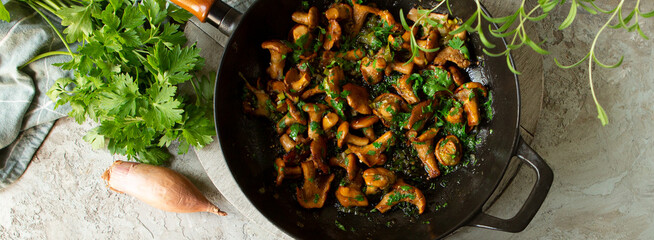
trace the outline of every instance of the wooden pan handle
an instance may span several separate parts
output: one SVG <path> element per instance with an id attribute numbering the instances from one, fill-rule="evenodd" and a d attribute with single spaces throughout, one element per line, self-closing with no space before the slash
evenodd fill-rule
<path id="1" fill-rule="evenodd" d="M 175 4 L 188 11 L 192 14 L 196 16 L 201 22 L 205 22 L 207 17 L 209 14 L 211 8 L 215 2 L 215 0 L 170 0 Z"/>

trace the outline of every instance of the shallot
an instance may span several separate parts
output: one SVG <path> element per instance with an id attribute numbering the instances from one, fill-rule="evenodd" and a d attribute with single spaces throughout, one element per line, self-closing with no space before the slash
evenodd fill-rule
<path id="1" fill-rule="evenodd" d="M 156 208 L 166 211 L 182 213 L 199 212 L 208 212 L 223 216 L 228 215 L 216 206 L 207 200 L 205 196 L 184 176 L 168 168 L 131 162 L 115 161 L 110 168 L 103 173 L 102 177 L 107 183 L 108 187 L 114 191 L 130 195 Z"/>

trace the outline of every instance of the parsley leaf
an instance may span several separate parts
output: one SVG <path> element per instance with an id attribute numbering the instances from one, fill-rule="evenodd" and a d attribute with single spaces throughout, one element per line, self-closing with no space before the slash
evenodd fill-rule
<path id="1" fill-rule="evenodd" d="M 469 52 L 469 51 L 463 40 L 457 37 L 454 37 L 448 42 L 448 46 L 452 47 L 454 49 L 458 50 L 464 55 L 466 59 L 470 59 Z"/>

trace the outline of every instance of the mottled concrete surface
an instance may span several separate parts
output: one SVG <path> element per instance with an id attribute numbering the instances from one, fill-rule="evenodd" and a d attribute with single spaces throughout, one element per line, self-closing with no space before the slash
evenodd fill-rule
<path id="1" fill-rule="evenodd" d="M 553 64 L 553 57 L 557 57 L 569 64 L 584 56 L 591 43 L 595 33 L 607 16 L 596 17 L 580 12 L 578 20 L 570 29 L 560 32 L 555 30 L 568 12 L 558 11 L 538 28 L 538 34 L 552 54 L 544 58 L 545 92 L 543 107 L 532 145 L 554 170 L 555 178 L 550 194 L 537 215 L 524 232 L 514 234 L 464 227 L 451 238 L 505 239 L 654 239 L 654 189 L 653 132 L 654 109 L 650 99 L 654 94 L 652 59 L 654 48 L 654 42 L 644 40 L 623 30 L 608 30 L 599 40 L 596 53 L 605 62 L 611 63 L 625 54 L 625 61 L 619 69 L 595 68 L 594 73 L 597 94 L 612 122 L 603 128 L 599 122 L 589 89 L 587 65 L 563 71 Z M 0 193 L 0 239 L 215 239 L 265 239 L 270 237 L 257 226 L 250 223 L 226 202 L 210 181 L 193 154 L 177 157 L 171 166 L 190 178 L 210 199 L 231 214 L 224 218 L 205 213 L 179 214 L 159 211 L 128 196 L 109 191 L 99 176 L 114 160 L 123 159 L 101 150 L 94 151 L 81 137 L 91 128 L 91 124 L 78 125 L 68 118 L 58 122 L 23 177 L 14 185 Z M 518 209 L 533 183 L 534 174 L 528 169 L 522 169 L 507 191 L 488 212 L 501 217 L 511 217 Z M 644 31 L 654 36 L 654 19 L 642 20 Z M 654 10 L 654 3 L 643 1 L 643 11 Z"/>

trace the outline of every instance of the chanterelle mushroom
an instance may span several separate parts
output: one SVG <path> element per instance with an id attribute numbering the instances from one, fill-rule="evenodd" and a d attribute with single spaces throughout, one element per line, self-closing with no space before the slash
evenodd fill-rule
<path id="1" fill-rule="evenodd" d="M 356 156 L 353 154 L 348 154 L 344 156 L 346 157 L 342 157 L 343 153 L 340 157 L 332 157 L 329 162 L 331 166 L 338 166 L 344 168 L 346 171 L 348 180 L 354 180 L 357 175 L 359 169 L 356 163 Z"/>
<path id="2" fill-rule="evenodd" d="M 349 93 L 346 98 L 349 106 L 355 111 L 362 114 L 371 114 L 372 112 L 370 106 L 369 94 L 366 89 L 360 86 L 356 85 L 352 83 L 347 84 L 343 86 L 343 91 L 348 91 Z"/>
<path id="3" fill-rule="evenodd" d="M 361 60 L 360 69 L 361 73 L 364 79 L 371 85 L 379 83 L 382 79 L 386 65 L 386 60 L 381 57 L 373 57 L 373 59 L 365 57 Z"/>
<path id="4" fill-rule="evenodd" d="M 335 195 L 340 204 L 345 207 L 368 206 L 368 200 L 364 195 L 361 190 L 362 182 L 361 176 L 358 174 L 356 179 L 348 181 L 348 184 L 344 186 L 343 185 L 339 186 L 339 187 L 335 193 Z"/>
<path id="5" fill-rule="evenodd" d="M 284 82 L 288 88 L 289 95 L 299 95 L 299 93 L 303 91 L 305 87 L 309 85 L 311 81 L 311 77 L 307 71 L 299 72 L 296 68 L 292 68 L 285 74 Z"/>
<path id="6" fill-rule="evenodd" d="M 480 123 L 480 114 L 479 112 L 477 98 L 474 90 L 477 89 L 481 92 L 484 97 L 487 97 L 487 91 L 485 87 L 481 84 L 477 82 L 469 82 L 464 84 L 457 88 L 454 95 L 457 100 L 463 103 L 463 109 L 467 116 L 467 123 L 469 127 L 474 127 Z"/>
<path id="7" fill-rule="evenodd" d="M 395 115 L 401 111 L 407 109 L 406 104 L 403 99 L 399 96 L 395 94 L 389 93 L 385 93 L 375 98 L 372 104 L 373 108 L 373 113 L 379 117 L 382 121 L 385 126 L 390 126 L 392 120 L 394 115 Z"/>
<path id="8" fill-rule="evenodd" d="M 366 138 L 355 136 L 357 135 L 350 134 L 349 129 L 349 123 L 345 121 L 339 125 L 336 135 L 337 141 L 337 145 L 339 148 L 343 146 L 343 143 L 347 143 L 359 146 L 363 146 L 367 144 L 368 144 L 369 140 Z"/>
<path id="9" fill-rule="evenodd" d="M 448 61 L 454 63 L 459 67 L 464 69 L 470 66 L 471 62 L 466 58 L 464 54 L 457 50 L 449 46 L 448 46 L 443 49 L 439 51 L 433 61 L 434 64 L 439 65 L 445 65 Z"/>
<path id="10" fill-rule="evenodd" d="M 453 166 L 459 163 L 462 156 L 462 149 L 460 141 L 457 137 L 452 135 L 449 135 L 437 142 L 435 154 L 441 164 L 445 166 Z"/>
<path id="11" fill-rule="evenodd" d="M 385 133 L 372 143 L 362 147 L 352 145 L 348 145 L 348 149 L 355 154 L 356 154 L 360 161 L 370 167 L 381 164 L 385 163 L 386 159 L 385 155 L 381 154 L 389 147 L 395 144 L 395 140 L 392 131 L 388 131 Z"/>
<path id="12" fill-rule="evenodd" d="M 333 47 L 338 45 L 340 41 L 342 33 L 342 30 L 340 24 L 335 20 L 330 20 L 328 25 L 326 38 L 324 43 L 323 44 L 323 48 L 326 50 L 331 50 Z"/>
<path id="13" fill-rule="evenodd" d="M 343 20 L 350 19 L 352 12 L 352 8 L 350 5 L 343 3 L 336 3 L 338 4 L 333 4 L 329 9 L 325 11 L 325 15 L 328 20 L 334 20 L 339 21 Z"/>
<path id="14" fill-rule="evenodd" d="M 246 87 L 255 97 L 254 102 L 247 101 L 247 100 L 243 102 L 243 107 L 245 112 L 261 116 L 269 116 L 271 113 L 271 108 L 270 110 L 266 103 L 270 101 L 269 96 L 262 90 L 255 88 L 246 81 Z"/>
<path id="15" fill-rule="evenodd" d="M 391 185 L 395 183 L 396 177 L 394 173 L 384 168 L 372 168 L 366 169 L 363 173 L 363 178 L 366 184 L 366 194 L 377 194 L 380 190 L 384 190 L 388 189 Z"/>
<path id="16" fill-rule="evenodd" d="M 409 104 L 414 104 L 421 100 L 417 97 L 413 90 L 413 84 L 410 80 L 410 75 L 403 75 L 399 78 L 398 78 L 393 86 L 396 90 L 398 94 L 404 98 Z"/>
<path id="17" fill-rule="evenodd" d="M 316 104 L 308 103 L 302 106 L 302 110 L 308 113 L 310 121 L 309 122 L 308 136 L 312 139 L 315 139 L 321 135 L 324 131 L 321 126 L 321 122 L 323 115 L 328 107 L 323 104 Z"/>
<path id="18" fill-rule="evenodd" d="M 426 100 L 415 105 L 412 110 L 409 118 L 404 128 L 411 130 L 412 129 L 418 131 L 424 126 L 427 121 L 433 114 L 438 104 L 436 100 Z"/>
<path id="19" fill-rule="evenodd" d="M 282 41 L 276 40 L 269 40 L 271 41 L 266 41 L 261 44 L 263 49 L 269 49 L 271 56 L 270 65 L 266 70 L 269 75 L 272 79 L 282 79 L 284 75 L 283 70 L 284 70 L 285 60 L 283 56 L 292 51 L 292 49 L 285 45 Z"/>
<path id="20" fill-rule="evenodd" d="M 276 183 L 276 187 L 281 185 L 284 178 L 299 178 L 301 175 L 301 168 L 298 166 L 293 167 L 291 166 L 286 166 L 286 164 L 281 158 L 277 158 L 275 162 L 275 169 L 277 173 Z"/>
<path id="21" fill-rule="evenodd" d="M 312 40 L 312 35 L 308 27 L 304 25 L 297 25 L 292 28 L 291 32 L 292 38 L 293 36 L 294 43 L 298 44 L 300 43 L 300 39 L 306 36 L 306 41 L 302 42 L 305 44 L 303 46 L 305 49 L 311 46 Z"/>
<path id="22" fill-rule="evenodd" d="M 370 13 L 377 14 L 379 13 L 379 9 L 364 5 L 359 4 L 355 2 L 353 2 L 353 13 L 354 25 L 350 32 L 350 36 L 354 36 L 359 33 L 365 22 L 366 16 Z"/>
<path id="23" fill-rule="evenodd" d="M 318 8 L 314 6 L 310 8 L 308 12 L 302 12 L 298 11 L 293 13 L 292 16 L 292 20 L 298 23 L 303 24 L 307 26 L 311 29 L 314 29 L 318 24 L 319 19 L 319 15 Z"/>
<path id="24" fill-rule="evenodd" d="M 393 185 L 393 190 L 385 195 L 375 208 L 382 213 L 385 213 L 398 203 L 401 202 L 407 202 L 415 205 L 418 209 L 419 214 L 422 214 L 424 212 L 426 205 L 426 200 L 424 196 L 421 191 L 417 188 L 405 183 L 402 179 L 398 179 L 394 186 Z"/>
<path id="25" fill-rule="evenodd" d="M 327 150 L 326 141 L 324 136 L 319 136 L 319 137 L 313 140 L 310 145 L 310 150 L 311 154 L 309 160 L 313 161 L 313 162 L 317 168 L 321 170 L 322 172 L 327 173 L 329 172 L 329 167 L 325 164 L 325 160 L 327 152 Z"/>
<path id="26" fill-rule="evenodd" d="M 409 139 L 411 139 L 411 145 L 416 149 L 418 156 L 422 162 L 425 170 L 428 174 L 429 178 L 434 178 L 440 176 L 440 171 L 438 167 L 434 153 L 434 148 L 433 139 L 436 135 L 437 129 L 435 133 L 430 130 L 427 131 L 420 136 L 414 138 L 410 135 L 418 134 L 413 130 L 406 133 L 409 135 Z"/>
<path id="27" fill-rule="evenodd" d="M 312 162 L 301 162 L 302 171 L 304 176 L 304 182 L 302 188 L 296 186 L 296 196 L 299 203 L 302 207 L 307 208 L 322 208 L 326 199 L 328 190 L 330 189 L 330 184 L 334 177 L 334 174 L 317 176 L 315 167 Z"/>
<path id="28" fill-rule="evenodd" d="M 366 116 L 355 119 L 352 123 L 351 126 L 353 129 L 359 129 L 371 127 L 373 124 L 379 121 L 379 119 L 378 117 L 374 115 L 369 115 L 371 116 Z"/>

